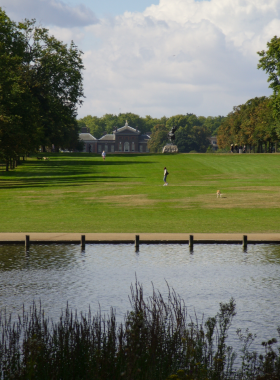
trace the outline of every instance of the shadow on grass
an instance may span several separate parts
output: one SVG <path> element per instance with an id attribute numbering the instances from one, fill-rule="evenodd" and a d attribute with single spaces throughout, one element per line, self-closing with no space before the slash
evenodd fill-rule
<path id="1" fill-rule="evenodd" d="M 92 177 L 83 175 L 78 177 L 74 176 L 64 176 L 60 178 L 35 178 L 37 177 L 20 179 L 16 181 L 12 182 L 12 179 L 7 179 L 1 180 L 0 185 L 0 189 L 14 189 L 18 188 L 39 187 L 66 186 L 80 186 L 91 183 L 102 182 L 106 182 L 110 183 L 116 181 L 117 183 L 120 178 L 121 180 L 128 179 L 132 179 L 131 177 L 121 176 L 96 176 Z M 134 180 L 140 179 L 145 177 L 133 177 Z"/>
<path id="2" fill-rule="evenodd" d="M 145 161 L 104 161 L 74 160 L 68 160 L 66 161 L 40 161 L 32 160 L 24 162 L 18 169 L 7 172 L 2 172 L 1 175 L 0 188 L 12 188 L 35 187 L 42 187 L 57 186 L 61 185 L 66 186 L 78 186 L 86 183 L 101 182 L 109 182 L 127 179 L 132 179 L 132 177 L 120 175 L 116 175 L 117 173 L 114 168 L 115 175 L 100 175 L 100 169 L 97 176 L 95 173 L 95 167 L 121 166 L 125 165 L 146 164 L 152 163 Z M 134 180 L 143 177 L 133 177 Z"/>

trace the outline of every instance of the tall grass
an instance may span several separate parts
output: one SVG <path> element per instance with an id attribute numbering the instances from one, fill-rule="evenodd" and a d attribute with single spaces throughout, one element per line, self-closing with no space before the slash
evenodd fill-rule
<path id="1" fill-rule="evenodd" d="M 28 312 L 24 310 L 15 323 L 10 317 L 2 313 L 0 321 L 0 379 L 53 379 L 65 380 L 76 379 L 116 380 L 203 379 L 280 379 L 280 348 L 275 348 L 276 338 L 263 343 L 264 351 L 261 355 L 249 350 L 254 336 L 247 332 L 243 335 L 241 330 L 237 331 L 243 348 L 239 368 L 235 365 L 236 355 L 231 346 L 227 345 L 228 330 L 236 313 L 234 300 L 220 304 L 220 309 L 215 317 L 199 322 L 188 317 L 184 302 L 174 290 L 170 288 L 166 301 L 159 292 L 154 291 L 151 297 L 144 299 L 142 286 L 137 281 L 130 294 L 131 310 L 126 315 L 122 323 L 116 323 L 116 315 L 113 308 L 108 316 L 102 316 L 100 311 L 92 317 L 90 310 L 86 316 L 71 312 L 67 306 L 59 321 L 55 323 L 46 317 L 41 307 L 34 304 Z"/>

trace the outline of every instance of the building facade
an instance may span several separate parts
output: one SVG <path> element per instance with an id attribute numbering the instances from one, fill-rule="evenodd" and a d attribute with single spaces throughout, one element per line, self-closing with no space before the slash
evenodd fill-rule
<path id="1" fill-rule="evenodd" d="M 218 148 L 217 141 L 217 136 L 213 136 L 208 138 L 210 142 L 212 148 L 215 152 Z"/>
<path id="2" fill-rule="evenodd" d="M 93 153 L 100 153 L 100 155 L 103 150 L 107 153 L 145 153 L 149 152 L 147 144 L 150 138 L 149 134 L 143 134 L 137 129 L 130 127 L 126 120 L 125 126 L 115 129 L 112 134 L 106 134 L 99 139 L 97 139 L 90 134 L 88 128 L 82 128 L 82 132 L 79 134 L 80 140 L 84 141 L 84 152 Z"/>

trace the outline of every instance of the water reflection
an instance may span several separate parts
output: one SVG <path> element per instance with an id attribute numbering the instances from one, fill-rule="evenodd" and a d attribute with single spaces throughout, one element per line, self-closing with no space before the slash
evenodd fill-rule
<path id="1" fill-rule="evenodd" d="M 87 245 L 84 252 L 78 245 L 31 245 L 27 256 L 24 246 L 14 246 L 0 246 L 0 308 L 16 314 L 21 310 L 23 302 L 27 308 L 35 300 L 41 300 L 44 309 L 50 317 L 57 319 L 68 301 L 70 307 L 86 313 L 90 304 L 92 312 L 96 312 L 100 305 L 102 312 L 107 313 L 111 306 L 115 308 L 120 319 L 130 307 L 128 297 L 131 283 L 135 283 L 135 274 L 144 287 L 146 295 L 152 294 L 152 284 L 165 296 L 167 292 L 166 281 L 184 298 L 190 314 L 193 315 L 195 309 L 200 318 L 204 312 L 205 317 L 216 315 L 220 302 L 227 302 L 231 297 L 235 298 L 237 305 L 237 315 L 234 322 L 233 331 L 238 327 L 248 328 L 260 337 L 260 341 L 275 336 L 277 327 L 280 323 L 280 247 L 276 245 L 249 245 L 245 253 L 240 245 L 195 245 L 192 253 L 187 245 L 140 245 L 140 252 L 135 252 L 134 245 Z"/>

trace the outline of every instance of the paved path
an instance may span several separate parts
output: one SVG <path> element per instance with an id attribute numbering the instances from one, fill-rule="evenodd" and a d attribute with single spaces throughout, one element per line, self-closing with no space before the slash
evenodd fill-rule
<path id="1" fill-rule="evenodd" d="M 39 243 L 79 243 L 81 240 L 81 235 L 85 235 L 86 242 L 90 243 L 133 243 L 135 239 L 136 234 L 140 236 L 140 243 L 159 243 L 163 242 L 168 243 L 187 243 L 189 239 L 189 235 L 193 235 L 194 242 L 199 243 L 242 243 L 243 235 L 247 235 L 248 243 L 280 243 L 280 233 L 214 233 L 138 233 L 82 233 L 42 233 L 27 232 L 23 233 L 0 233 L 0 243 L 24 243 L 26 234 L 30 236 L 30 242 Z"/>

